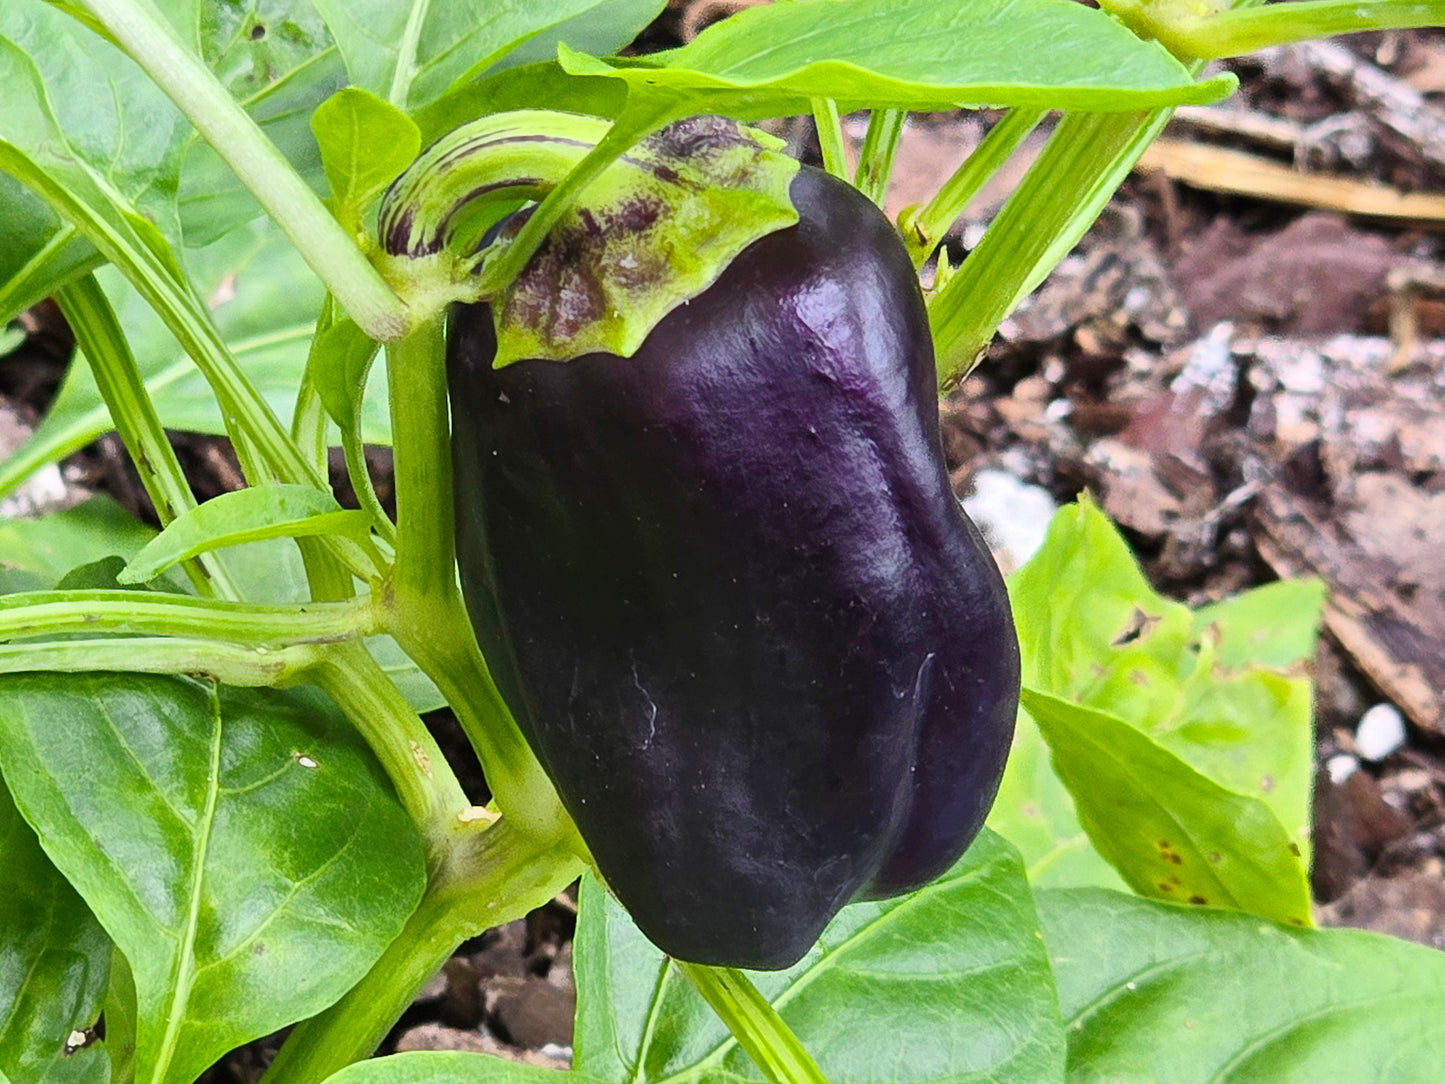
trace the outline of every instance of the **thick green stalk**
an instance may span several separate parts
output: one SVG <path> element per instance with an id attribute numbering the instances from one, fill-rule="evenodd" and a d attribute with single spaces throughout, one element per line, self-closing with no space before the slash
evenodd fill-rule
<path id="1" fill-rule="evenodd" d="M 944 184 L 929 203 L 915 212 L 900 217 L 900 226 L 916 267 L 921 267 L 941 241 L 955 221 L 988 180 L 1018 148 L 1047 113 L 1043 110 L 1016 108 L 1009 111 L 989 132 L 985 138 Z"/>
<path id="2" fill-rule="evenodd" d="M 814 120 L 824 166 L 828 173 L 841 180 L 847 181 L 851 179 L 847 165 L 845 144 L 839 111 L 835 100 L 830 98 L 815 98 L 811 100 Z"/>
<path id="3" fill-rule="evenodd" d="M 432 865 L 442 864 L 458 818 L 470 804 L 452 767 L 428 729 L 392 681 L 360 642 L 332 645 L 306 677 L 342 708 L 379 759 L 402 803 L 420 831 Z"/>
<path id="4" fill-rule="evenodd" d="M 770 1003 L 759 993 L 744 973 L 734 969 L 708 967 L 675 960 L 676 966 L 725 1023 L 739 1044 L 772 1084 L 827 1084 L 827 1079 L 806 1049 L 784 1022 Z"/>
<path id="5" fill-rule="evenodd" d="M 116 590 L 21 593 L 0 597 L 0 641 L 81 632 L 193 637 L 252 648 L 274 648 L 298 644 L 324 644 L 370 635 L 378 631 L 377 613 L 370 598 L 360 597 L 341 602 L 268 606 L 206 600 L 158 593 Z"/>
<path id="6" fill-rule="evenodd" d="M 879 206 L 883 206 L 897 148 L 901 137 L 906 111 L 898 109 L 885 109 L 872 111 L 860 158 L 855 183 L 862 193 Z"/>
<path id="7" fill-rule="evenodd" d="M 146 388 L 116 316 L 93 274 L 86 274 L 57 290 L 56 299 L 95 378 L 96 385 L 163 527 L 197 504 Z M 198 593 L 236 599 L 240 593 L 219 555 L 208 553 L 182 563 L 182 567 Z"/>
<path id="8" fill-rule="evenodd" d="M 324 652 L 315 645 L 295 645 L 275 649 L 248 647 L 197 639 L 136 637 L 0 645 L 0 673 L 51 671 L 69 673 L 104 671 L 139 673 L 207 675 L 224 684 L 248 687 L 283 686 L 305 679 L 305 673 L 320 661 Z"/>
<path id="9" fill-rule="evenodd" d="M 576 836 L 548 778 L 516 726 L 480 655 L 456 579 L 451 464 L 445 370 L 445 337 L 442 317 L 427 321 L 410 336 L 388 347 L 387 359 L 391 398 L 397 519 L 395 562 L 387 591 L 385 627 L 448 700 L 473 745 L 500 809 L 521 829 L 551 841 Z"/>
<path id="10" fill-rule="evenodd" d="M 1101 114 L 1070 113 L 1063 118 L 1037 161 L 959 269 L 930 300 L 929 311 L 943 389 L 955 385 L 982 359 L 1001 321 L 1047 276 L 1087 230 L 1142 153 L 1167 122 L 1172 110 L 1163 109 L 1144 113 Z"/>
<path id="11" fill-rule="evenodd" d="M 263 1080 L 268 1084 L 319 1084 L 343 1067 L 370 1055 L 430 978 L 464 939 L 519 917 L 551 899 L 580 873 L 580 862 L 564 846 L 540 844 L 534 837 L 515 831 L 505 818 L 488 825 L 458 822 L 450 864 L 438 870 L 419 908 L 368 974 L 334 1006 L 296 1027 Z"/>
<path id="12" fill-rule="evenodd" d="M 451 495 L 449 420 L 445 370 L 445 316 L 429 320 L 407 337 L 387 347 L 387 362 L 393 435 L 397 523 L 396 553 L 391 586 L 393 597 L 423 603 L 455 592 L 454 518 Z"/>
<path id="13" fill-rule="evenodd" d="M 1149 0 L 1105 0 L 1100 4 L 1141 36 L 1157 40 L 1181 59 L 1218 59 L 1237 56 L 1272 46 L 1354 32 L 1374 30 L 1435 27 L 1445 23 L 1445 0 L 1307 0 L 1201 15 L 1190 5 Z"/>
<path id="14" fill-rule="evenodd" d="M 386 341 L 401 336 L 407 328 L 407 311 L 358 249 L 354 241 L 202 61 L 187 50 L 163 17 L 144 0 L 84 0 L 85 6 L 179 108 L 299 250 L 305 260 L 351 316 L 375 338 Z"/>

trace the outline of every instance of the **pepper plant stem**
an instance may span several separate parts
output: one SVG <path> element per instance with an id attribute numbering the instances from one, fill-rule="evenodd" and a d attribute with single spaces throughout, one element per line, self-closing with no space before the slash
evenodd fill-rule
<path id="1" fill-rule="evenodd" d="M 446 596 L 455 590 L 454 515 L 451 496 L 449 427 L 445 372 L 445 313 L 428 320 L 407 337 L 388 346 L 387 359 L 393 439 L 397 525 L 396 552 L 391 587 L 395 597 L 425 601 Z"/>
<path id="2" fill-rule="evenodd" d="M 374 634 L 378 629 L 378 618 L 371 599 L 361 596 L 342 602 L 312 603 L 289 606 L 266 606 L 195 599 L 186 596 L 116 590 L 21 593 L 0 597 L 0 641 L 75 632 L 96 632 L 197 637 L 253 648 L 334 642 Z"/>
<path id="3" fill-rule="evenodd" d="M 470 804 L 448 760 L 420 718 L 361 643 L 332 645 L 307 676 L 343 709 L 381 762 L 401 801 L 421 833 L 432 866 L 442 863 L 455 820 Z"/>
<path id="4" fill-rule="evenodd" d="M 1173 110 L 1161 109 L 1145 112 L 1100 114 L 1070 113 L 1063 118 L 1038 159 L 958 271 L 928 301 L 942 388 L 952 387 L 980 362 L 1001 321 L 1037 286 L 1078 241 L 1143 152 L 1166 123 Z"/>
<path id="5" fill-rule="evenodd" d="M 499 806 L 518 826 L 553 841 L 576 836 L 551 783 L 516 726 L 481 657 L 460 594 L 455 571 L 454 519 L 445 368 L 444 314 L 424 322 L 414 333 L 388 347 L 387 358 L 391 405 L 397 521 L 396 554 L 385 607 L 385 627 L 449 701 L 475 749 Z"/>
<path id="6" fill-rule="evenodd" d="M 841 124 L 841 119 L 836 101 L 831 98 L 820 97 L 810 100 L 823 163 L 827 172 L 841 180 L 851 181 L 847 165 L 845 144 Z"/>
<path id="7" fill-rule="evenodd" d="M 318 385 L 321 346 L 325 333 L 336 321 L 334 297 L 328 292 L 325 296 L 309 346 L 307 362 L 299 384 L 290 427 L 290 435 L 301 456 L 321 478 L 326 476 L 328 459 L 327 434 L 328 419 Z"/>
<path id="8" fill-rule="evenodd" d="M 803 1045 L 782 1020 L 773 1007 L 757 990 L 744 973 L 735 969 L 709 967 L 674 960 L 675 965 L 727 1025 L 736 1040 L 772 1084 L 827 1084 L 827 1078 Z"/>
<path id="9" fill-rule="evenodd" d="M 1445 0 L 1371 0 L 1366 4 L 1355 0 L 1300 0 L 1287 4 L 1195 15 L 1182 5 L 1161 4 L 1142 0 L 1105 0 L 1100 5 L 1142 36 L 1156 39 L 1179 58 L 1207 60 L 1238 56 L 1272 46 L 1358 31 L 1432 27 L 1445 23 Z"/>
<path id="10" fill-rule="evenodd" d="M 861 152 L 855 185 L 871 200 L 881 208 L 884 204 L 888 185 L 907 112 L 900 109 L 873 110 Z"/>
<path id="11" fill-rule="evenodd" d="M 304 679 L 304 673 L 319 661 L 321 653 L 315 645 L 294 645 L 273 650 L 262 647 L 246 647 L 207 640 L 161 637 L 137 637 L 133 638 L 66 641 L 0 645 L 0 673 L 47 671 L 74 673 L 98 671 L 163 674 L 205 674 L 225 684 L 248 687 L 283 686 Z"/>
<path id="12" fill-rule="evenodd" d="M 578 875 L 581 863 L 562 845 L 540 843 L 502 819 L 488 825 L 457 822 L 447 864 L 436 871 L 418 909 L 364 978 L 331 1008 L 296 1027 L 263 1080 L 267 1084 L 319 1084 L 346 1065 L 370 1055 L 431 976 L 466 938 L 522 916 L 551 899 Z"/>
<path id="13" fill-rule="evenodd" d="M 276 148 L 203 63 L 183 46 L 167 22 L 144 0 L 83 0 L 85 6 L 130 56 L 172 100 L 296 246 L 306 261 L 350 315 L 375 338 L 386 341 L 403 335 L 407 324 L 406 308 L 367 261 L 355 243 Z"/>
<path id="14" fill-rule="evenodd" d="M 142 379 L 115 313 L 93 274 L 87 274 L 57 290 L 56 299 L 93 374 L 97 386 L 163 528 L 197 504 Z M 198 593 L 234 599 L 241 596 L 220 555 L 208 552 L 181 565 Z"/>
<path id="15" fill-rule="evenodd" d="M 1036 127 L 1046 114 L 1045 110 L 1013 108 L 1003 117 L 928 203 L 914 214 L 901 216 L 900 225 L 916 267 L 922 266 L 969 203 L 988 180 Z"/>

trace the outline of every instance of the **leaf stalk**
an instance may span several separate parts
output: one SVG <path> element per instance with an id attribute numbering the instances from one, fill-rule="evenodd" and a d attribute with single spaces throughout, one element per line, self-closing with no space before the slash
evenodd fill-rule
<path id="1" fill-rule="evenodd" d="M 408 322 L 406 308 L 367 261 L 351 237 L 207 67 L 184 47 L 167 22 L 143 0 L 83 0 L 85 6 L 121 47 L 174 102 L 293 243 L 309 265 L 349 314 L 375 338 L 386 342 L 404 335 Z"/>

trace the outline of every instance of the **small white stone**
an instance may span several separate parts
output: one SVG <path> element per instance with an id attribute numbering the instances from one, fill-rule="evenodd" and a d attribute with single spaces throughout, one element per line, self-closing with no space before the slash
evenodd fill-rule
<path id="1" fill-rule="evenodd" d="M 1381 761 L 1404 744 L 1406 735 L 1403 717 L 1394 704 L 1380 703 L 1369 708 L 1362 716 L 1356 728 L 1355 741 L 1356 751 L 1362 759 L 1374 762 Z"/>
<path id="2" fill-rule="evenodd" d="M 1359 768 L 1359 760 L 1354 756 L 1345 752 L 1331 756 L 1326 762 L 1326 769 L 1333 784 L 1337 786 L 1344 784 Z"/>
<path id="3" fill-rule="evenodd" d="M 1009 570 L 1022 566 L 1042 544 L 1050 522 L 1057 508 L 1052 496 L 1043 488 L 1025 483 L 1006 471 L 984 469 L 973 474 L 973 493 L 963 501 L 963 507 L 994 548 L 1003 551 L 1000 562 L 1010 565 Z"/>

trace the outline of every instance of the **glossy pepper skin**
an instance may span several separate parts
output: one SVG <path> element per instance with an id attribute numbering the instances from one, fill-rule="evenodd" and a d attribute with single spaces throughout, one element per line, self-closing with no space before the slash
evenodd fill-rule
<path id="1" fill-rule="evenodd" d="M 646 935 L 668 954 L 699 963 L 769 969 L 792 965 L 849 899 L 904 893 L 950 867 L 979 830 L 996 791 L 1015 722 L 1019 678 L 1017 644 L 1003 584 L 983 542 L 952 496 L 940 449 L 933 354 L 923 302 L 910 261 L 888 220 L 853 188 L 807 167 L 791 183 L 800 223 L 755 242 L 701 295 L 667 315 L 633 358 L 593 353 L 566 363 L 532 360 L 493 370 L 493 321 L 486 305 L 457 307 L 449 325 L 449 364 L 459 560 L 467 608 L 499 687 L 589 846 L 603 876 Z"/>

